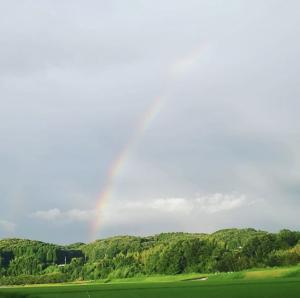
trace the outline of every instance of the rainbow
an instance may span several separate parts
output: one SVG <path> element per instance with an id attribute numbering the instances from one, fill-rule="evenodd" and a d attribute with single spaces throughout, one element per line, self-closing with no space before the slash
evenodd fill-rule
<path id="1" fill-rule="evenodd" d="M 165 96 L 158 96 L 152 103 L 151 105 L 144 114 L 140 121 L 138 126 L 134 133 L 131 137 L 129 141 L 117 157 L 112 163 L 108 171 L 107 176 L 107 180 L 103 189 L 97 201 L 96 210 L 96 220 L 92 223 L 91 232 L 91 240 L 95 239 L 96 234 L 99 229 L 101 222 L 102 215 L 102 211 L 106 205 L 110 198 L 114 189 L 115 180 L 121 169 L 125 163 L 128 159 L 130 154 L 144 133 L 158 113 L 160 112 L 164 105 L 166 98 Z"/>
<path id="2" fill-rule="evenodd" d="M 128 159 L 130 154 L 151 123 L 163 108 L 168 97 L 166 91 L 162 96 L 157 96 L 152 102 L 150 106 L 142 116 L 134 132 L 128 142 L 121 151 L 120 153 L 111 164 L 107 173 L 107 178 L 104 187 L 97 200 L 96 209 L 96 219 L 92 223 L 90 231 L 90 239 L 92 240 L 96 239 L 96 236 L 101 224 L 102 214 L 103 210 L 111 197 L 115 186 L 115 181 L 123 166 Z M 172 64 L 168 71 L 169 81 L 174 81 L 186 73 L 198 60 L 202 52 L 200 48 L 196 48 L 186 56 Z"/>

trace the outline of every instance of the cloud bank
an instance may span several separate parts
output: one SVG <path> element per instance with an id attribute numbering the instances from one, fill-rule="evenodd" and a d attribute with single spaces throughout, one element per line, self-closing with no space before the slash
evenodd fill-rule
<path id="1" fill-rule="evenodd" d="M 203 214 L 208 214 L 227 213 L 237 209 L 251 205 L 252 201 L 248 200 L 244 194 L 234 194 L 236 193 L 226 194 L 217 193 L 203 196 L 199 196 L 195 198 L 160 198 L 152 200 L 134 201 L 125 201 L 113 202 L 103 209 L 101 214 L 97 214 L 97 211 L 93 209 L 89 210 L 69 209 L 71 210 L 61 210 L 57 208 L 46 210 L 37 210 L 29 216 L 36 219 L 49 222 L 74 223 L 87 222 L 89 223 L 93 221 L 99 216 L 102 218 L 102 225 L 107 226 L 111 226 L 126 225 L 130 223 L 136 223 L 141 226 L 148 224 L 154 224 L 161 217 L 166 217 L 171 221 L 181 221 L 189 224 Z"/>

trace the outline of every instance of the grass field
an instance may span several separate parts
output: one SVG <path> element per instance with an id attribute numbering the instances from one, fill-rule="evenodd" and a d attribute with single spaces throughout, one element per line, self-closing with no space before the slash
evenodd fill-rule
<path id="1" fill-rule="evenodd" d="M 140 297 L 145 298 L 160 298 L 183 297 L 192 298 L 196 297 L 215 298 L 300 298 L 300 270 L 298 266 L 293 268 L 283 268 L 264 270 L 254 270 L 243 272 L 224 274 L 208 275 L 208 280 L 202 281 L 189 279 L 200 277 L 204 277 L 196 274 L 174 276 L 138 278 L 122 280 L 115 280 L 108 283 L 101 282 L 97 283 L 86 283 L 37 286 L 20 287 L 1 289 L 0 293 L 0 297 L 26 297 L 57 298 L 61 297 L 66 298 L 79 298 L 83 297 L 90 298 L 100 297 L 107 298 L 136 298 Z"/>

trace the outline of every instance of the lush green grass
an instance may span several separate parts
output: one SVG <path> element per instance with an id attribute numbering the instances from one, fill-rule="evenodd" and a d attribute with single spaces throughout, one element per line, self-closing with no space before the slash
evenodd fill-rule
<path id="1" fill-rule="evenodd" d="M 300 279 L 274 279 L 270 280 L 226 281 L 213 281 L 202 282 L 196 281 L 165 283 L 133 283 L 92 285 L 45 287 L 33 287 L 20 289 L 15 289 L 5 290 L 6 293 L 21 293 L 30 297 L 53 298 L 61 297 L 68 298 L 94 297 L 113 298 L 136 298 L 140 297 L 147 298 L 157 297 L 166 298 L 186 297 L 191 298 L 195 297 L 216 298 L 261 298 L 298 298 L 300 295 Z"/>
<path id="2" fill-rule="evenodd" d="M 192 298 L 196 297 L 213 298 L 300 298 L 300 266 L 288 268 L 276 268 L 260 270 L 254 270 L 242 272 L 217 274 L 208 275 L 208 280 L 202 281 L 196 279 L 207 275 L 192 274 L 173 276 L 160 276 L 142 277 L 123 280 L 103 281 L 91 283 L 66 284 L 41 286 L 33 286 L 9 288 L 0 290 L 0 297 L 13 297 L 70 298 L 94 298 L 98 297 L 103 298 L 154 298 L 170 298 L 183 297 Z M 10 296 L 12 295 L 22 295 L 20 296 Z"/>

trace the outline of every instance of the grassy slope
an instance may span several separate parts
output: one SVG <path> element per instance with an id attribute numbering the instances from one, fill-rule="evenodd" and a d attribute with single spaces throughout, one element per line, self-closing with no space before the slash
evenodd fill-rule
<path id="1" fill-rule="evenodd" d="M 157 276 L 136 278 L 121 280 L 115 280 L 105 284 L 101 281 L 97 283 L 83 283 L 63 285 L 47 286 L 31 286 L 19 288 L 3 289 L 1 293 L 12 293 L 29 295 L 29 297 L 39 297 L 58 298 L 58 297 L 71 298 L 92 297 L 129 298 L 141 297 L 146 298 L 155 297 L 159 298 L 178 297 L 187 297 L 191 298 L 195 297 L 218 298 L 216 297 L 229 298 L 286 298 L 300 297 L 300 267 L 268 269 L 262 270 L 254 270 L 242 272 L 218 274 L 209 275 L 208 281 L 181 281 L 202 276 L 198 274 L 194 274 L 171 276 Z M 8 296 L 1 296 L 0 292 L 0 297 L 10 297 Z"/>

